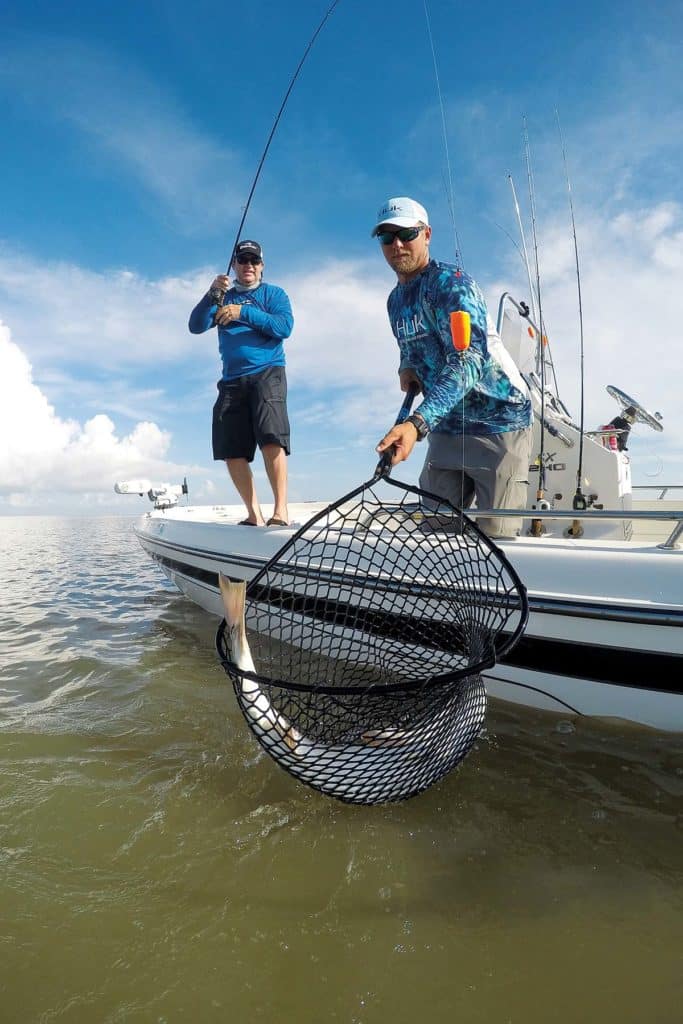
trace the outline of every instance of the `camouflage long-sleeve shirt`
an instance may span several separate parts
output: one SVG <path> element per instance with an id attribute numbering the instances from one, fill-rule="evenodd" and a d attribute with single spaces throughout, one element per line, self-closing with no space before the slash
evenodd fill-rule
<path id="1" fill-rule="evenodd" d="M 405 284 L 397 284 L 389 297 L 387 305 L 390 322 L 400 350 L 399 372 L 410 367 L 422 383 L 424 399 L 417 409 L 432 431 L 449 434 L 488 435 L 523 429 L 532 423 L 532 408 L 527 388 L 514 362 L 503 346 L 488 316 L 484 299 L 477 285 L 468 275 L 451 265 L 431 260 L 423 272 Z M 470 315 L 471 337 L 469 348 L 458 352 L 454 347 L 451 332 L 450 313 L 459 309 Z"/>

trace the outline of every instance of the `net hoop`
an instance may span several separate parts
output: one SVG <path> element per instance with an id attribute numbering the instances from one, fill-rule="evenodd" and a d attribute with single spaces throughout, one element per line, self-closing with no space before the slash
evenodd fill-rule
<path id="1" fill-rule="evenodd" d="M 256 671 L 242 669 L 232 659 L 225 622 L 218 628 L 216 647 L 246 721 L 266 752 L 294 777 L 320 791 L 350 803 L 374 803 L 407 799 L 443 777 L 463 759 L 479 735 L 485 716 L 486 692 L 480 675 L 516 644 L 529 617 L 526 590 L 502 551 L 464 512 L 434 495 L 380 473 L 313 516 L 272 556 L 247 586 L 247 625 L 257 637 L 252 652 Z"/>

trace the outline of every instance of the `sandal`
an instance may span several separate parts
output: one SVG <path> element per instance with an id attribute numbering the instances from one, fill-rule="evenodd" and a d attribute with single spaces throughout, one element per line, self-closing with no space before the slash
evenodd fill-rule
<path id="1" fill-rule="evenodd" d="M 246 519 L 239 522 L 238 525 L 253 526 L 255 527 L 259 524 L 250 521 Z"/>
<path id="2" fill-rule="evenodd" d="M 273 516 L 266 521 L 266 526 L 271 526 L 288 527 L 289 523 L 278 517 Z"/>

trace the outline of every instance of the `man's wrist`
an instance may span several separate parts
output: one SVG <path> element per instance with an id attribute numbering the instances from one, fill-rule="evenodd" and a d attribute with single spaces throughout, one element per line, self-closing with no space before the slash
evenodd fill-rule
<path id="1" fill-rule="evenodd" d="M 424 440 L 429 433 L 429 428 L 423 416 L 418 413 L 412 413 L 405 421 L 410 423 L 415 427 L 417 435 L 417 440 L 420 441 Z"/>

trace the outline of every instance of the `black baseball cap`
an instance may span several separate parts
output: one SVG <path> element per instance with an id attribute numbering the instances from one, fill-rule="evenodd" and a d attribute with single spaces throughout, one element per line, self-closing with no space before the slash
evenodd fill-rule
<path id="1" fill-rule="evenodd" d="M 260 244 L 252 240 L 244 240 L 239 242 L 235 248 L 234 257 L 236 259 L 240 256 L 245 255 L 254 256 L 262 260 L 263 258 L 263 253 Z"/>

